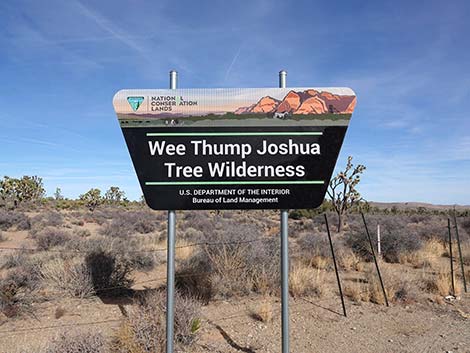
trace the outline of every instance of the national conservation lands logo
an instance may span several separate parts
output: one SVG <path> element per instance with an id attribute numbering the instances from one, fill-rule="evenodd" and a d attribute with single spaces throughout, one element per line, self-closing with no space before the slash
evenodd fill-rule
<path id="1" fill-rule="evenodd" d="M 172 112 L 173 108 L 180 107 L 193 107 L 198 105 L 198 100 L 188 100 L 182 96 L 164 95 L 159 96 L 152 96 L 148 99 L 150 99 L 150 108 L 152 112 Z"/>
<path id="2" fill-rule="evenodd" d="M 135 113 L 138 110 L 144 100 L 144 97 L 140 96 L 142 97 L 127 97 L 127 100 L 129 104 Z"/>
<path id="3" fill-rule="evenodd" d="M 185 98 L 182 96 L 178 96 L 162 95 L 160 96 L 151 96 L 147 97 L 152 112 L 171 112 L 174 108 L 179 107 L 193 107 L 198 105 L 198 101 Z M 128 96 L 127 100 L 133 111 L 137 112 L 145 99 L 145 97 L 141 96 Z"/>

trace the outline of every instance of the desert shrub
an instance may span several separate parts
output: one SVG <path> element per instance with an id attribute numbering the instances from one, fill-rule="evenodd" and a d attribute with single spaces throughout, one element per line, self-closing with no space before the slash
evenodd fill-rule
<path id="1" fill-rule="evenodd" d="M 372 253 L 370 247 L 370 245 L 365 233 L 361 231 L 350 231 L 346 236 L 345 244 L 350 247 L 352 251 L 363 259 L 367 261 L 372 261 Z M 376 243 L 374 245 L 376 248 Z"/>
<path id="2" fill-rule="evenodd" d="M 397 229 L 394 231 L 387 231 L 384 235 L 381 241 L 382 253 L 383 257 L 387 262 L 391 262 L 395 263 L 399 262 L 400 254 L 413 252 L 420 250 L 423 246 L 423 240 L 419 237 L 414 234 L 410 234 L 406 229 Z"/>
<path id="3" fill-rule="evenodd" d="M 415 234 L 408 232 L 407 229 L 397 228 L 392 229 L 388 228 L 382 232 L 381 239 L 382 256 L 385 261 L 394 263 L 399 262 L 401 254 L 417 251 L 423 247 L 423 240 Z M 347 236 L 346 243 L 355 253 L 367 261 L 371 261 L 372 257 L 372 254 L 369 241 L 366 235 L 365 231 L 351 231 Z M 373 246 L 376 253 L 377 253 L 377 240 L 375 234 L 371 234 Z"/>
<path id="4" fill-rule="evenodd" d="M 41 266 L 40 271 L 42 278 L 51 283 L 53 287 L 67 295 L 74 297 L 83 298 L 91 297 L 94 293 L 94 288 L 91 273 L 85 262 L 79 258 L 67 260 L 57 258 Z"/>
<path id="5" fill-rule="evenodd" d="M 37 297 L 33 294 L 34 290 L 39 286 L 38 276 L 33 268 L 24 266 L 24 267 L 17 268 L 13 271 L 9 271 L 5 277 L 0 279 L 0 310 L 6 317 L 15 317 L 31 310 L 31 305 Z"/>
<path id="6" fill-rule="evenodd" d="M 298 240 L 297 242 L 300 248 L 300 257 L 305 263 L 310 265 L 314 267 L 323 269 L 328 267 L 331 262 L 331 252 L 329 243 L 327 237 L 327 233 L 318 233 L 314 234 L 310 233 L 304 233 Z"/>
<path id="7" fill-rule="evenodd" d="M 182 262 L 178 270 L 179 282 L 182 287 L 189 288 L 195 287 L 196 291 L 201 286 L 193 286 L 203 276 L 203 282 L 210 286 L 210 293 L 226 297 L 237 295 L 244 295 L 253 291 L 265 294 L 269 294 L 277 291 L 279 286 L 279 265 L 278 261 L 279 247 L 278 238 L 272 238 L 261 239 L 262 229 L 250 224 L 242 224 L 220 218 L 218 228 L 207 230 L 205 237 L 208 244 L 195 252 L 191 257 Z M 204 297 L 209 292 L 203 291 Z"/>
<path id="8" fill-rule="evenodd" d="M 5 231 L 16 226 L 16 230 L 26 230 L 30 229 L 31 225 L 29 217 L 23 213 L 15 211 L 7 211 L 0 208 L 0 229 Z"/>
<path id="9" fill-rule="evenodd" d="M 100 230 L 100 234 L 111 237 L 118 237 L 125 238 L 135 233 L 132 225 L 127 222 L 124 218 L 120 218 L 116 219 L 113 219 L 111 222 L 104 224 Z"/>
<path id="10" fill-rule="evenodd" d="M 132 269 L 131 265 L 125 259 L 118 257 L 112 253 L 104 251 L 93 251 L 86 256 L 85 261 L 86 264 L 91 277 L 94 292 L 100 295 L 108 296 L 121 294 L 125 294 L 130 288 L 133 282 L 133 281 L 130 277 Z"/>
<path id="11" fill-rule="evenodd" d="M 166 338 L 165 331 L 166 295 L 162 292 L 155 292 L 141 298 L 141 303 L 137 306 L 131 309 L 126 320 L 117 335 L 114 346 L 115 351 L 123 353 L 144 352 L 152 353 L 164 351 Z M 177 347 L 189 347 L 196 341 L 198 332 L 201 324 L 200 317 L 200 305 L 194 300 L 176 293 L 175 300 L 175 315 L 174 328 L 175 340 Z"/>
<path id="12" fill-rule="evenodd" d="M 88 253 L 99 251 L 108 252 L 120 260 L 118 261 L 128 263 L 132 269 L 148 271 L 154 268 L 157 262 L 159 254 L 157 252 L 147 251 L 143 249 L 140 241 L 134 238 L 128 239 L 104 237 L 94 237 L 92 238 L 76 239 L 67 243 L 67 248 L 72 251 L 77 250 L 81 252 Z"/>
<path id="13" fill-rule="evenodd" d="M 95 330 L 90 330 L 88 331 L 71 331 L 63 332 L 56 336 L 47 346 L 44 353 L 101 353 L 110 352 L 107 348 L 106 341 L 103 335 Z"/>
<path id="14" fill-rule="evenodd" d="M 192 242 L 197 242 L 202 241 L 204 233 L 201 231 L 191 227 L 187 228 L 186 227 L 182 230 L 181 234 L 181 238 Z"/>
<path id="15" fill-rule="evenodd" d="M 21 251 L 16 251 L 5 255 L 0 268 L 3 269 L 9 269 L 21 266 L 25 264 L 26 264 L 29 259 L 28 255 Z"/>
<path id="16" fill-rule="evenodd" d="M 464 229 L 468 235 L 469 233 L 470 235 L 470 217 L 463 218 L 465 219 L 460 220 L 460 227 Z"/>
<path id="17" fill-rule="evenodd" d="M 212 234 L 211 242 L 224 243 L 224 245 L 207 246 L 204 250 L 212 263 L 213 272 L 212 281 L 220 295 L 227 296 L 242 294 L 247 294 L 251 291 L 267 294 L 277 292 L 280 279 L 279 264 L 279 254 L 280 248 L 279 237 L 260 240 L 261 231 L 258 227 L 247 224 L 241 224 L 231 221 L 221 226 L 221 229 Z M 243 243 L 250 240 L 254 242 Z"/>
<path id="18" fill-rule="evenodd" d="M 54 211 L 50 212 L 44 212 L 37 215 L 31 219 L 30 236 L 34 237 L 40 232 L 47 228 L 57 227 L 61 227 L 64 223 L 64 219 L 62 215 L 57 212 Z"/>
<path id="19" fill-rule="evenodd" d="M 153 213 L 146 211 L 140 211 L 130 212 L 120 214 L 120 217 L 113 219 L 102 227 L 101 234 L 113 237 L 127 237 L 136 233 L 145 234 L 151 233 L 157 229 L 157 222 Z"/>
<path id="20" fill-rule="evenodd" d="M 83 219 L 77 218 L 72 218 L 70 221 L 70 222 L 72 225 L 81 226 L 79 227 L 84 226 L 85 223 Z"/>
<path id="21" fill-rule="evenodd" d="M 189 228 L 190 227 L 197 230 L 202 232 L 205 234 L 210 231 L 214 229 L 216 225 L 214 221 L 210 217 L 209 213 L 206 211 L 188 211 L 184 213 L 183 219 L 185 223 L 185 227 Z"/>
<path id="22" fill-rule="evenodd" d="M 188 258 L 181 261 L 178 265 L 175 277 L 176 286 L 180 292 L 186 296 L 191 296 L 207 304 L 214 294 L 211 277 L 212 273 L 212 266 L 204 251 L 199 251 L 194 253 Z"/>
<path id="23" fill-rule="evenodd" d="M 412 223 L 426 223 L 432 220 L 434 218 L 430 215 L 424 214 L 414 214 L 409 217 L 409 221 Z"/>
<path id="24" fill-rule="evenodd" d="M 33 236 L 37 244 L 38 249 L 44 250 L 48 250 L 56 246 L 63 246 L 66 242 L 70 240 L 70 235 L 66 232 L 57 228 L 47 227 Z"/>
<path id="25" fill-rule="evenodd" d="M 32 301 L 31 293 L 28 289 L 20 285 L 12 280 L 0 279 L 0 312 L 4 314 L 5 316 L 10 318 L 18 316 L 25 311 L 29 309 Z"/>
<path id="26" fill-rule="evenodd" d="M 44 226 L 57 227 L 61 226 L 64 222 L 64 218 L 63 217 L 59 212 L 51 211 L 40 215 L 40 222 L 42 222 Z"/>
<path id="27" fill-rule="evenodd" d="M 427 223 L 419 224 L 416 228 L 416 233 L 418 237 L 424 240 L 434 239 L 438 239 L 442 241 L 446 241 L 448 236 L 447 229 L 447 224 L 446 220 L 433 217 Z"/>
<path id="28" fill-rule="evenodd" d="M 147 234 L 152 232 L 156 230 L 159 222 L 156 218 L 154 213 L 149 211 L 138 211 L 132 212 L 127 214 L 128 218 L 128 221 L 132 224 L 135 231 L 141 234 Z"/>
<path id="29" fill-rule="evenodd" d="M 90 230 L 86 229 L 79 228 L 75 228 L 73 231 L 73 235 L 77 237 L 85 238 L 91 236 L 91 234 Z"/>

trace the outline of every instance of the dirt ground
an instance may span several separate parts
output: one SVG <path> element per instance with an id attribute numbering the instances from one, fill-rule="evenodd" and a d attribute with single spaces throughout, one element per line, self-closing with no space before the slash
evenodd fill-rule
<path id="1" fill-rule="evenodd" d="M 298 353 L 325 352 L 401 352 L 470 352 L 470 294 L 464 293 L 454 300 L 438 299 L 430 295 L 411 303 L 391 303 L 390 307 L 369 302 L 356 302 L 346 298 L 347 317 L 343 317 L 340 299 L 337 293 L 334 272 L 330 272 L 326 279 L 328 291 L 319 298 L 308 296 L 290 300 L 290 338 L 291 352 Z M 38 352 L 60 332 L 71 332 L 82 329 L 102 332 L 107 337 L 111 338 L 119 327 L 129 308 L 133 304 L 131 299 L 104 299 L 97 297 L 90 299 L 73 299 L 65 296 L 34 304 L 31 313 L 15 318 L 8 318 L 0 313 L 0 353 Z M 281 323 L 279 298 L 253 295 L 226 300 L 214 299 L 202 308 L 202 323 L 198 341 L 184 353 L 229 352 L 272 353 L 281 351 Z M 164 263 L 160 263 L 152 271 L 135 273 L 134 291 L 142 291 L 163 286 L 166 268 Z M 7 231 L 2 233 L 9 239 L 1 243 L 2 247 L 34 247 L 34 241 L 28 237 L 28 231 Z M 274 313 L 269 320 L 260 321 L 254 315 L 263 304 Z M 395 264 L 395 272 L 407 271 L 408 276 L 419 276 L 421 270 Z M 356 275 L 354 271 L 340 274 L 345 284 L 353 282 Z M 99 227 L 95 224 L 89 223 L 84 227 L 95 233 Z M 159 281 L 145 281 L 159 277 Z M 447 259 L 441 261 L 446 264 Z"/>
<path id="2" fill-rule="evenodd" d="M 339 298 L 290 300 L 290 333 L 291 351 L 299 353 L 328 352 L 470 352 L 470 295 L 465 295 L 459 300 L 443 304 L 429 303 L 406 306 L 394 305 L 388 307 L 367 303 L 357 305 L 350 301 L 346 301 L 348 318 L 343 316 Z M 126 309 L 126 303 L 105 303 L 99 299 L 86 301 L 65 299 L 57 303 L 43 303 L 36 308 L 35 315 L 25 320 L 4 320 L 0 327 L 0 353 L 33 352 L 44 344 L 61 330 L 67 331 L 77 327 L 88 327 L 110 335 L 117 329 Z M 256 320 L 250 316 L 250 309 L 258 305 L 263 298 L 253 297 L 237 301 L 219 301 L 203 307 L 203 320 L 200 338 L 190 351 L 195 353 L 216 352 L 249 352 L 269 353 L 280 352 L 281 329 L 280 320 L 280 302 L 271 301 L 275 312 L 272 322 L 264 323 Z M 65 310 L 62 317 L 56 319 L 56 314 L 59 309 Z M 37 330 L 38 327 L 49 327 Z"/>

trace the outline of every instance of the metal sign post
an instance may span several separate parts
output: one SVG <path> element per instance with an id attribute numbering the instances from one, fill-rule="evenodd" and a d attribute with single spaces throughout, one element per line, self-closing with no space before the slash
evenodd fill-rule
<path id="1" fill-rule="evenodd" d="M 167 292 L 166 305 L 167 309 L 166 324 L 166 353 L 173 353 L 174 329 L 174 312 L 175 278 L 175 240 L 176 218 L 176 212 L 173 210 L 168 210 L 168 223 L 167 246 Z M 170 89 L 177 89 L 177 72 L 173 70 L 170 73 Z"/>
<path id="2" fill-rule="evenodd" d="M 281 261 L 281 280 L 282 302 L 282 353 L 289 353 L 289 260 L 288 237 L 288 210 L 281 210 Z M 286 88 L 286 82 L 287 72 L 283 70 L 279 72 L 279 88 Z"/>

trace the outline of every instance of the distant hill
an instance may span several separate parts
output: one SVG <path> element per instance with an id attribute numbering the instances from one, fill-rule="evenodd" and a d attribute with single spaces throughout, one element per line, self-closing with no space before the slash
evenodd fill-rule
<path id="1" fill-rule="evenodd" d="M 454 205 L 437 205 L 428 203 L 412 202 L 392 202 L 388 203 L 384 202 L 369 202 L 370 206 L 376 207 L 382 209 L 395 207 L 400 210 L 411 209 L 415 209 L 421 207 L 428 209 L 435 210 L 444 210 L 453 209 Z M 463 210 L 470 209 L 470 205 L 455 205 L 456 211 L 457 210 Z"/>

